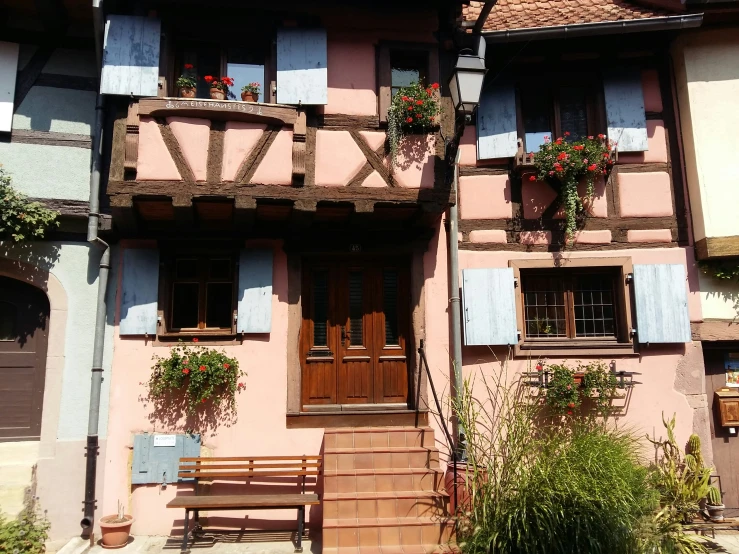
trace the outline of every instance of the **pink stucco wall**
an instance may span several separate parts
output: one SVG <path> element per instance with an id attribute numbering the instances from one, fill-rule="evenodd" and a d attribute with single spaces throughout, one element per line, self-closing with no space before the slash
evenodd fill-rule
<path id="1" fill-rule="evenodd" d="M 153 118 L 142 117 L 140 121 L 137 169 L 137 180 L 181 180 L 181 177 L 170 155 L 162 136 L 157 123 Z"/>
<path id="2" fill-rule="evenodd" d="M 195 118 L 167 117 L 167 121 L 178 143 L 186 162 L 193 172 L 194 176 L 197 181 L 205 181 L 207 172 L 207 164 L 209 141 L 210 125 L 210 121 L 206 119 Z"/>
<path id="3" fill-rule="evenodd" d="M 330 36 L 327 43 L 327 55 L 328 103 L 324 108 L 325 114 L 375 115 L 377 111 L 376 76 L 375 72 L 376 62 L 375 45 L 370 40 L 358 41 L 347 38 Z"/>
<path id="4" fill-rule="evenodd" d="M 227 122 L 224 135 L 224 145 L 222 175 L 223 181 L 233 181 L 243 161 L 247 158 L 262 136 L 267 125 L 241 122 Z"/>
<path id="5" fill-rule="evenodd" d="M 348 131 L 340 131 L 318 130 L 316 134 L 316 155 L 315 184 L 321 186 L 346 186 L 350 181 L 366 164 L 367 159 Z"/>

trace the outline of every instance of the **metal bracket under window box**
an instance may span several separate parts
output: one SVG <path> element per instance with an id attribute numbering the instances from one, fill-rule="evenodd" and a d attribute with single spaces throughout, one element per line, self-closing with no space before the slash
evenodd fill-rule
<path id="1" fill-rule="evenodd" d="M 550 377 L 554 373 L 546 370 L 539 371 L 527 372 L 522 373 L 525 383 L 532 387 L 536 387 L 545 389 L 549 388 Z M 634 376 L 640 374 L 636 372 L 617 371 L 611 370 L 611 375 L 615 376 L 617 381 L 617 389 L 626 390 L 636 385 L 642 383 L 632 380 Z"/>

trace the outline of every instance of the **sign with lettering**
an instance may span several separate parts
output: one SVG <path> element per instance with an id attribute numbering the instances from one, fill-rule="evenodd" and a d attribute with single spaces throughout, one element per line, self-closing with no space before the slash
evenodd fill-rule
<path id="1" fill-rule="evenodd" d="M 177 435 L 155 435 L 153 439 L 153 447 L 176 447 L 176 441 Z"/>
<path id="2" fill-rule="evenodd" d="M 201 99 L 167 98 L 150 98 L 139 101 L 139 116 L 145 116 L 162 117 L 172 115 L 213 119 L 280 123 L 294 126 L 297 116 L 297 111 L 294 107 L 269 104 L 251 103 L 236 101 L 218 101 Z"/>

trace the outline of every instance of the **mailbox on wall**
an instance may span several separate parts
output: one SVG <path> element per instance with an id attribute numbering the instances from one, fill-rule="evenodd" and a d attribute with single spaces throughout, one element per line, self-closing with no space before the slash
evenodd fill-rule
<path id="1" fill-rule="evenodd" d="M 739 390 L 726 387 L 720 389 L 715 392 L 716 402 L 718 406 L 721 426 L 726 427 L 739 427 Z"/>
<path id="2" fill-rule="evenodd" d="M 179 459 L 183 457 L 200 457 L 201 437 L 197 434 L 161 434 L 146 433 L 135 435 L 134 440 L 133 458 L 131 484 L 167 484 L 190 480 L 184 479 L 178 479 Z"/>

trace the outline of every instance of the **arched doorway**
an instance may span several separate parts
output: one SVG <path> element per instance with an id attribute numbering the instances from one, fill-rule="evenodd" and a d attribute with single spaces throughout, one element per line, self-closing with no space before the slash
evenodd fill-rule
<path id="1" fill-rule="evenodd" d="M 15 440 L 36 440 L 40 438 L 45 377 L 50 307 L 48 299 L 42 291 L 28 284 L 6 277 L 0 277 L 0 441 Z"/>

